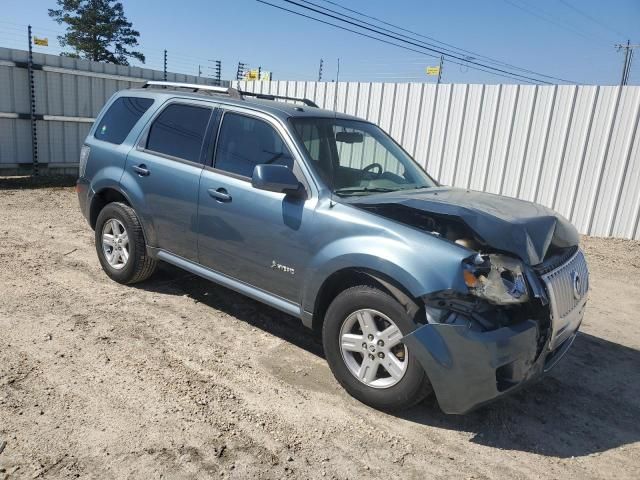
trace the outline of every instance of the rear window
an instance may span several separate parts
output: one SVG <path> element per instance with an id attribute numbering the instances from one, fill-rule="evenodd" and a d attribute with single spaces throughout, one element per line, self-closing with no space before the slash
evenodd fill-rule
<path id="1" fill-rule="evenodd" d="M 94 134 L 95 138 L 104 141 L 115 144 L 121 144 L 125 139 L 133 127 L 141 117 L 149 108 L 153 103 L 153 99 L 136 97 L 119 97 L 112 104 L 102 118 Z"/>
<path id="2" fill-rule="evenodd" d="M 147 149 L 156 152 L 194 162 L 199 162 L 201 150 L 211 112 L 210 108 L 179 104 L 173 104 L 166 107 L 153 123 L 150 129 L 147 142 Z"/>

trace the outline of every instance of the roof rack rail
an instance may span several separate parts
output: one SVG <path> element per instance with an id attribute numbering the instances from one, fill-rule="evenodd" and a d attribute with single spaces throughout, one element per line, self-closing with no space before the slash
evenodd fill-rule
<path id="1" fill-rule="evenodd" d="M 141 88 L 155 87 L 176 88 L 181 88 L 188 89 L 194 92 L 201 91 L 206 91 L 218 93 L 227 94 L 233 98 L 242 99 L 241 93 L 236 89 L 228 87 L 224 87 L 209 85 L 195 84 L 178 82 L 162 81 L 147 81 Z"/>
<path id="2" fill-rule="evenodd" d="M 319 108 L 316 103 L 306 98 L 300 98 L 268 94 L 257 93 L 245 91 L 239 91 L 244 96 L 250 96 L 254 97 L 258 99 L 271 100 L 284 100 L 297 101 L 302 103 L 310 107 Z"/>
<path id="3" fill-rule="evenodd" d="M 191 90 L 192 92 L 205 91 L 222 94 L 226 94 L 233 98 L 242 100 L 246 96 L 250 96 L 258 99 L 271 100 L 281 100 L 298 101 L 310 107 L 318 108 L 318 105 L 309 99 L 258 93 L 243 91 L 230 87 L 224 87 L 208 85 L 195 84 L 178 82 L 162 81 L 147 81 L 141 88 L 155 87 L 174 88 L 182 88 Z"/>

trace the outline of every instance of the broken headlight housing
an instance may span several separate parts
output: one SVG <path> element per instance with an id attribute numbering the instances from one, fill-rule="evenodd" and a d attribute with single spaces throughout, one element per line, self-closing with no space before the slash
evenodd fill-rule
<path id="1" fill-rule="evenodd" d="M 524 303 L 530 300 L 522 262 L 515 258 L 499 254 L 482 255 L 478 254 L 464 261 L 463 268 L 464 281 L 471 294 L 487 301 L 492 304 L 507 305 Z"/>

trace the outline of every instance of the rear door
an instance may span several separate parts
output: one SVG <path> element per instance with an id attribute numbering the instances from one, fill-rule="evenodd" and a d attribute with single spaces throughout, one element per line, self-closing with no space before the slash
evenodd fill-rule
<path id="1" fill-rule="evenodd" d="M 214 107 L 208 103 L 183 99 L 174 99 L 165 103 L 150 121 L 136 147 L 129 153 L 123 182 L 129 182 L 126 189 L 136 188 L 141 194 L 140 215 L 144 216 L 148 242 L 154 246 L 191 260 L 197 260 L 197 226 L 198 186 L 211 135 L 207 133 L 214 113 Z"/>

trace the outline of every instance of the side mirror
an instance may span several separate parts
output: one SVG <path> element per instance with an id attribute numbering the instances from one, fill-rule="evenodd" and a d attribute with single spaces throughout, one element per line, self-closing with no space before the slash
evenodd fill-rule
<path id="1" fill-rule="evenodd" d="M 257 189 L 274 192 L 281 193 L 298 195 L 302 193 L 304 189 L 295 175 L 288 167 L 281 165 L 262 164 L 255 166 L 252 177 L 252 186 Z"/>

